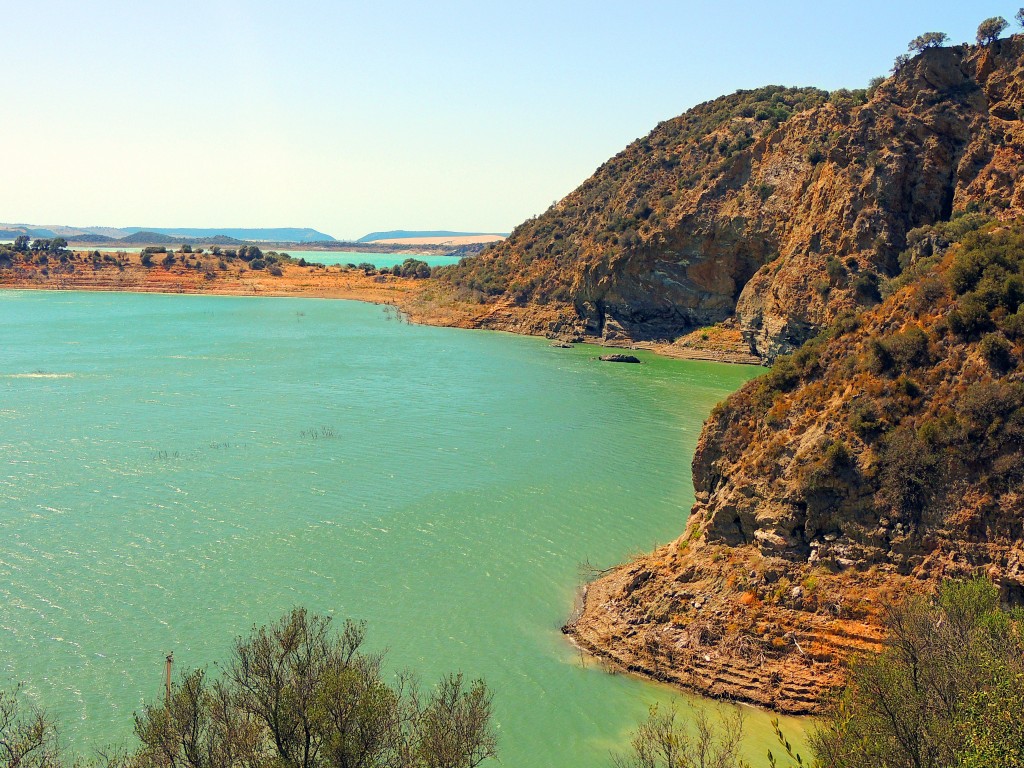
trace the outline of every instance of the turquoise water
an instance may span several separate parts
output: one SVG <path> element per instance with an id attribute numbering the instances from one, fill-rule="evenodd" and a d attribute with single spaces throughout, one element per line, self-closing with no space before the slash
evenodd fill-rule
<path id="1" fill-rule="evenodd" d="M 379 269 L 385 267 L 392 267 L 402 263 L 410 257 L 425 262 L 431 266 L 444 266 L 457 264 L 461 257 L 444 255 L 433 253 L 416 254 L 408 253 L 374 253 L 363 251 L 321 251 L 287 250 L 286 252 L 295 259 L 304 258 L 308 262 L 330 265 L 372 263 Z"/>
<path id="2" fill-rule="evenodd" d="M 554 349 L 538 338 L 404 325 L 373 305 L 328 300 L 0 291 L 0 500 L 0 684 L 25 680 L 27 692 L 59 717 L 66 742 L 79 751 L 122 740 L 131 733 L 131 711 L 159 696 L 164 656 L 173 649 L 179 668 L 207 665 L 225 657 L 232 638 L 300 603 L 319 612 L 368 620 L 370 646 L 388 649 L 392 668 L 415 667 L 427 681 L 455 668 L 486 679 L 494 690 L 502 764 L 511 768 L 602 765 L 651 703 L 676 696 L 666 689 L 583 662 L 557 631 L 571 608 L 581 560 L 606 566 L 679 535 L 692 500 L 689 464 L 702 422 L 712 405 L 758 371 L 752 368 L 645 358 L 645 366 L 594 362 L 595 348 Z M 759 755 L 769 742 L 768 715 L 750 709 L 751 750 Z"/>

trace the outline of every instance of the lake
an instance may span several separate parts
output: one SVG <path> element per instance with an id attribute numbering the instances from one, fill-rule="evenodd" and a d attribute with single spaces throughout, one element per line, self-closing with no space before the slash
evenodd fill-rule
<path id="1" fill-rule="evenodd" d="M 367 620 L 369 648 L 387 648 L 390 668 L 414 668 L 429 682 L 450 669 L 486 679 L 494 692 L 502 766 L 543 768 L 606 765 L 609 748 L 622 744 L 652 702 L 681 699 L 669 689 L 606 670 L 576 653 L 558 631 L 571 609 L 584 560 L 603 568 L 680 535 L 693 499 L 690 463 L 701 426 L 712 406 L 760 371 L 754 368 L 661 359 L 641 353 L 642 366 L 595 362 L 599 348 L 555 349 L 542 339 L 404 324 L 378 306 L 330 300 L 3 290 L 0 294 L 0 452 L 0 685 L 24 680 L 26 693 L 58 716 L 64 740 L 77 751 L 124 740 L 131 734 L 133 710 L 161 696 L 164 655 L 173 650 L 178 670 L 223 661 L 234 638 L 300 604 L 319 613 Z M 761 755 L 772 742 L 769 714 L 746 707 L 750 754 Z M 801 721 L 783 720 L 790 736 L 800 738 Z M 694 706 L 722 706 L 690 697 Z"/>
<path id="2" fill-rule="evenodd" d="M 362 251 L 323 251 L 285 250 L 295 260 L 303 258 L 308 262 L 329 265 L 337 265 L 370 263 L 379 269 L 402 264 L 406 259 L 413 258 L 425 262 L 431 266 L 447 266 L 457 264 L 462 257 L 431 253 L 378 253 Z"/>

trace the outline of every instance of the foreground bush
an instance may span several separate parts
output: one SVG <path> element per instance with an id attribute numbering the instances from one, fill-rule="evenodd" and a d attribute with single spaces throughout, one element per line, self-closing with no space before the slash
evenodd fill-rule
<path id="1" fill-rule="evenodd" d="M 146 706 L 134 719 L 139 745 L 131 752 L 103 755 L 102 764 L 123 768 L 427 768 L 473 768 L 496 754 L 496 741 L 491 719 L 491 694 L 482 680 L 467 684 L 460 674 L 445 676 L 431 691 L 422 691 L 410 674 L 398 675 L 394 684 L 384 682 L 381 654 L 363 652 L 364 626 L 347 620 L 339 633 L 330 632 L 330 620 L 297 608 L 274 623 L 237 640 L 230 660 L 215 679 L 202 669 L 187 671 L 173 687 L 166 702 Z M 0 693 L 0 765 L 4 768 L 54 768 L 63 764 L 52 723 L 35 709 L 19 709 L 15 696 Z"/>
<path id="2" fill-rule="evenodd" d="M 890 612 L 887 618 L 888 639 L 881 655 L 861 659 L 852 666 L 850 684 L 811 742 L 820 764 L 826 768 L 1020 768 L 1024 765 L 1024 617 L 1019 610 L 1008 612 L 1000 609 L 998 590 L 984 580 L 944 583 L 936 599 L 912 598 Z"/>
<path id="3" fill-rule="evenodd" d="M 886 623 L 888 634 L 882 653 L 857 659 L 851 666 L 850 680 L 840 699 L 830 708 L 811 737 L 812 759 L 805 762 L 775 725 L 780 742 L 778 756 L 769 752 L 763 760 L 748 764 L 741 756 L 743 721 L 738 713 L 713 723 L 701 711 L 686 720 L 673 709 L 660 713 L 656 707 L 634 733 L 629 751 L 612 757 L 614 768 L 775 768 L 807 765 L 816 768 L 1024 768 L 1024 612 L 1002 610 L 997 589 L 984 580 L 946 582 L 934 598 L 913 597 L 889 610 Z"/>

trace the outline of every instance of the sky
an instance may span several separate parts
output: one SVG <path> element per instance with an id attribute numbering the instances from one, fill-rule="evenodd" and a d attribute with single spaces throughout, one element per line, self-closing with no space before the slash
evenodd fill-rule
<path id="1" fill-rule="evenodd" d="M 338 238 L 356 238 L 373 230 L 412 229 L 506 232 L 574 189 L 607 159 L 663 121 L 716 96 L 768 84 L 854 89 L 888 70 L 909 40 L 925 31 L 946 31 L 954 43 L 972 40 L 979 21 L 997 14 L 1011 20 L 1018 7 L 995 2 L 868 0 L 857 2 L 624 1 L 460 2 L 186 0 L 159 3 L 104 0 L 6 0 L 0 87 L 0 221 L 45 224 L 172 227 L 313 227 Z"/>

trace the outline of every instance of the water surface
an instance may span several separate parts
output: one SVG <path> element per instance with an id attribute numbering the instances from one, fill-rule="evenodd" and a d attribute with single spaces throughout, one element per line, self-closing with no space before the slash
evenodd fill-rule
<path id="1" fill-rule="evenodd" d="M 457 264 L 462 257 L 435 253 L 417 253 L 401 252 L 381 253 L 362 251 L 288 250 L 284 250 L 295 260 L 303 258 L 308 262 L 329 265 L 337 265 L 370 263 L 379 269 L 402 264 L 406 259 L 413 258 L 425 262 L 431 266 L 445 266 Z"/>
<path id="2" fill-rule="evenodd" d="M 571 607 L 582 560 L 604 567 L 679 535 L 693 499 L 689 465 L 702 421 L 712 406 L 758 371 L 753 368 L 644 357 L 645 365 L 598 364 L 595 348 L 554 349 L 538 338 L 403 325 L 377 306 L 330 300 L 0 291 L 0 501 L 0 684 L 25 680 L 27 692 L 59 717 L 66 742 L 80 751 L 128 737 L 132 710 L 160 695 L 164 655 L 173 650 L 179 666 L 206 666 L 224 658 L 233 637 L 300 604 L 334 616 L 367 620 L 371 647 L 388 649 L 392 668 L 415 667 L 427 681 L 456 668 L 494 688 L 502 764 L 510 768 L 600 766 L 652 703 L 676 697 L 669 690 L 583 662 L 557 631 Z M 759 755 L 770 741 L 767 715 L 750 709 L 751 750 Z"/>

